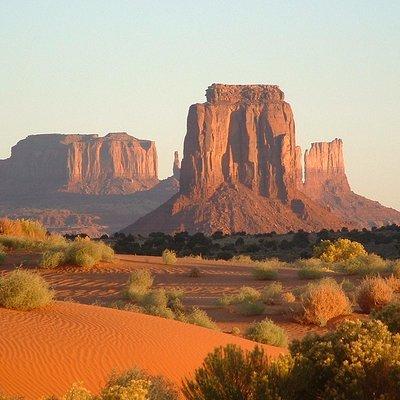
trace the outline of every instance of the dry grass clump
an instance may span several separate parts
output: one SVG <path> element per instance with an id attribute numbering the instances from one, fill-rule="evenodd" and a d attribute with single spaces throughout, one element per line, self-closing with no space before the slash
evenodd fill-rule
<path id="1" fill-rule="evenodd" d="M 396 277 L 393 274 L 386 278 L 386 282 L 392 289 L 394 293 L 400 293 L 400 278 Z"/>
<path id="2" fill-rule="evenodd" d="M 272 321 L 270 319 L 266 319 L 263 321 L 250 324 L 245 333 L 245 338 L 261 343 L 276 346 L 282 347 L 286 347 L 288 343 L 288 338 L 285 330 L 278 326 Z"/>
<path id="3" fill-rule="evenodd" d="M 254 267 L 252 273 L 255 278 L 259 280 L 273 280 L 277 278 L 278 274 L 278 269 L 282 267 L 282 266 L 286 264 L 282 262 L 275 258 L 267 260 L 253 262 Z"/>
<path id="4" fill-rule="evenodd" d="M 178 319 L 184 322 L 189 323 L 209 329 L 215 330 L 219 330 L 218 326 L 216 324 L 208 315 L 205 311 L 195 307 L 192 311 L 180 318 Z"/>
<path id="5" fill-rule="evenodd" d="M 286 292 L 281 295 L 281 297 L 283 302 L 286 303 L 293 303 L 297 300 L 296 299 L 295 295 L 291 292 Z"/>
<path id="6" fill-rule="evenodd" d="M 358 275 L 362 276 L 371 275 L 377 275 L 387 271 L 389 268 L 389 263 L 381 257 L 375 254 L 366 254 L 336 263 L 336 267 L 342 272 L 352 275 Z"/>
<path id="7" fill-rule="evenodd" d="M 278 304 L 280 303 L 282 299 L 282 295 L 283 287 L 281 283 L 279 282 L 272 282 L 272 283 L 264 287 L 264 288 L 262 292 L 261 297 L 264 303 L 271 305 Z"/>
<path id="8" fill-rule="evenodd" d="M 247 287 L 243 286 L 237 294 L 233 295 L 223 295 L 218 301 L 218 305 L 224 306 L 235 305 L 240 314 L 249 316 L 250 315 L 257 315 L 262 314 L 265 310 L 265 306 L 263 302 L 262 303 L 261 293 L 257 290 L 251 287 Z"/>
<path id="9" fill-rule="evenodd" d="M 145 294 L 147 293 L 153 284 L 154 279 L 148 270 L 138 270 L 132 272 L 130 276 L 127 284 L 127 288 L 125 294 L 129 299 L 135 302 L 140 302 Z"/>
<path id="10" fill-rule="evenodd" d="M 307 286 L 301 296 L 302 312 L 302 319 L 307 322 L 321 326 L 325 326 L 329 320 L 335 317 L 351 313 L 351 307 L 350 302 L 345 293 L 335 280 L 327 278 L 324 278 L 318 282 L 310 284 Z"/>
<path id="11" fill-rule="evenodd" d="M 88 238 L 78 238 L 73 241 L 64 243 L 61 245 L 57 245 L 43 254 L 40 264 L 42 268 L 56 268 L 62 265 L 75 265 L 88 270 L 100 262 L 112 262 L 114 258 L 114 250 L 103 242 L 93 241 Z"/>
<path id="12" fill-rule="evenodd" d="M 296 268 L 299 268 L 298 272 L 298 276 L 302 279 L 321 279 L 329 271 L 327 267 L 327 263 L 317 258 L 312 258 L 308 259 L 301 259 L 296 262 L 295 265 Z"/>
<path id="13" fill-rule="evenodd" d="M 390 272 L 397 278 L 400 278 L 400 259 L 392 261 L 392 262 L 389 268 Z"/>
<path id="14" fill-rule="evenodd" d="M 228 262 L 230 263 L 245 264 L 252 265 L 254 261 L 253 260 L 250 256 L 246 255 L 237 255 L 233 257 L 232 257 L 230 261 Z"/>
<path id="15" fill-rule="evenodd" d="M 340 238 L 333 242 L 329 240 L 322 240 L 319 244 L 314 247 L 314 256 L 321 259 L 322 261 L 331 263 L 344 261 L 359 257 L 359 256 L 368 255 L 365 249 L 361 243 L 347 239 Z"/>
<path id="16" fill-rule="evenodd" d="M 171 250 L 167 249 L 165 249 L 162 254 L 162 257 L 164 264 L 168 265 L 172 265 L 176 264 L 177 260 L 177 257 L 175 252 Z"/>
<path id="17" fill-rule="evenodd" d="M 2 218 L 0 221 L 0 235 L 28 238 L 39 240 L 44 240 L 47 235 L 47 231 L 45 227 L 38 221 L 23 219 L 12 220 L 7 218 Z"/>
<path id="18" fill-rule="evenodd" d="M 29 310 L 45 306 L 52 302 L 55 293 L 51 290 L 50 291 L 48 283 L 39 275 L 28 271 L 17 269 L 0 278 L 0 306 L 7 308 L 19 310 Z"/>
<path id="19" fill-rule="evenodd" d="M 359 287 L 357 292 L 356 299 L 359 306 L 363 312 L 368 313 L 374 309 L 378 309 L 382 308 L 386 304 L 390 303 L 393 297 L 393 290 L 388 284 L 386 280 L 380 277 L 365 277 Z"/>

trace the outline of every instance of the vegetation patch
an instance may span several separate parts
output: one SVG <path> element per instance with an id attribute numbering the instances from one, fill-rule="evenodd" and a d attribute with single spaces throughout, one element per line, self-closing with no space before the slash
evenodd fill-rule
<path id="1" fill-rule="evenodd" d="M 300 259 L 295 263 L 295 267 L 298 268 L 298 276 L 302 279 L 320 279 L 326 275 L 329 271 L 327 267 L 327 263 L 317 258 L 311 258 L 309 259 Z"/>
<path id="2" fill-rule="evenodd" d="M 342 288 L 340 286 L 335 280 L 328 278 L 324 278 L 318 282 L 309 284 L 301 295 L 302 313 L 302 319 L 306 322 L 321 326 L 325 326 L 330 319 L 351 313 L 351 307 L 350 302 Z"/>
<path id="3" fill-rule="evenodd" d="M 250 325 L 247 329 L 245 333 L 245 338 L 261 343 L 276 346 L 282 347 L 286 347 L 288 343 L 288 338 L 285 330 L 277 325 L 270 319 L 266 319 L 260 322 L 256 322 Z"/>
<path id="4" fill-rule="evenodd" d="M 165 249 L 162 254 L 162 257 L 164 264 L 168 265 L 172 265 L 176 264 L 177 260 L 177 257 L 175 252 L 171 250 L 167 249 Z"/>
<path id="5" fill-rule="evenodd" d="M 17 269 L 4 276 L 0 277 L 0 306 L 11 309 L 22 310 L 26 311 L 45 306 L 51 303 L 54 297 L 54 292 L 50 290 L 48 284 L 40 275 L 27 271 Z"/>
<path id="6" fill-rule="evenodd" d="M 322 261 L 331 263 L 345 261 L 353 259 L 361 256 L 368 255 L 363 245 L 356 241 L 352 241 L 348 239 L 340 238 L 333 242 L 329 240 L 322 240 L 319 244 L 314 247 L 314 256 L 321 259 Z"/>
<path id="7" fill-rule="evenodd" d="M 385 279 L 380 277 L 365 277 L 359 286 L 356 297 L 357 302 L 362 311 L 366 313 L 370 313 L 374 309 L 379 309 L 392 301 L 393 295 L 393 289 L 390 287 Z"/>

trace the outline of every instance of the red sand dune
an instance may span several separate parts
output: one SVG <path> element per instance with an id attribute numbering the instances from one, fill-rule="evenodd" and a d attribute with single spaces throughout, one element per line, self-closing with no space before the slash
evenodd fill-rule
<path id="1" fill-rule="evenodd" d="M 136 366 L 145 369 L 150 373 L 162 375 L 179 385 L 183 378 L 190 375 L 202 362 L 205 356 L 217 346 L 233 343 L 248 349 L 254 348 L 254 343 L 237 337 L 174 321 L 136 313 L 73 303 L 58 302 L 45 309 L 26 312 L 0 309 L 1 330 L 0 335 L 0 392 L 11 395 L 21 395 L 29 399 L 37 399 L 44 395 L 52 394 L 61 395 L 75 382 L 82 382 L 86 388 L 96 393 L 104 384 L 107 377 L 112 370 L 120 371 Z M 270 346 L 264 346 L 269 355 L 274 358 L 284 350 Z"/>

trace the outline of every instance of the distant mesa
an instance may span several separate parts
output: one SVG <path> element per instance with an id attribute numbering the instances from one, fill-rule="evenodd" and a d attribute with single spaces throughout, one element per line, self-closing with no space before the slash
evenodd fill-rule
<path id="1" fill-rule="evenodd" d="M 148 189 L 155 186 L 159 182 L 158 177 L 157 154 L 154 142 L 147 140 L 141 140 L 131 136 L 124 132 L 110 133 L 106 136 L 73 134 L 64 135 L 56 134 L 31 135 L 17 143 L 12 149 L 12 153 L 9 159 L 0 161 L 0 179 L 7 186 L 15 186 L 16 181 L 20 184 L 22 190 L 60 191 L 73 193 L 96 194 L 126 194 Z"/>
<path id="2" fill-rule="evenodd" d="M 157 231 L 172 232 L 184 230 L 191 232 L 201 231 L 207 233 L 221 230 L 227 233 L 241 231 L 252 233 L 271 231 L 283 232 L 300 229 L 311 231 L 327 228 L 337 229 L 346 226 L 352 228 L 366 227 L 391 223 L 400 223 L 400 213 L 356 194 L 351 191 L 345 172 L 341 140 L 337 139 L 330 143 L 314 143 L 305 154 L 305 179 L 303 183 L 303 165 L 300 147 L 296 145 L 294 118 L 290 105 L 284 101 L 284 94 L 276 85 L 233 85 L 213 84 L 206 91 L 207 102 L 193 105 L 189 108 L 183 158 L 180 173 L 180 188 L 179 193 L 155 210 L 126 228 L 123 232 L 146 233 Z"/>
<path id="3" fill-rule="evenodd" d="M 123 132 L 115 132 L 100 138 L 98 134 L 44 134 L 32 135 L 19 142 L 12 148 L 11 157 L 5 160 L 0 160 L 0 215 L 16 218 L 27 217 L 39 219 L 49 230 L 61 233 L 78 233 L 83 232 L 95 236 L 116 231 L 124 227 L 129 221 L 133 221 L 159 206 L 178 191 L 178 178 L 171 177 L 160 181 L 158 177 L 158 164 L 156 147 L 154 141 L 138 139 Z"/>

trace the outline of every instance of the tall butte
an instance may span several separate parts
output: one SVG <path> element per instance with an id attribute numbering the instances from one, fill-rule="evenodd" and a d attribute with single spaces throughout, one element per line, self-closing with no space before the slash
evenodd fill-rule
<path id="1" fill-rule="evenodd" d="M 301 150 L 296 144 L 294 119 L 290 105 L 284 101 L 284 94 L 276 85 L 232 85 L 214 84 L 206 90 L 206 103 L 192 105 L 189 109 L 183 157 L 180 174 L 180 193 L 123 231 L 147 233 L 154 231 L 172 232 L 186 230 L 192 232 L 199 231 L 210 233 L 219 230 L 226 232 L 246 231 L 250 233 L 272 231 L 282 232 L 297 229 L 315 230 L 325 228 L 340 228 L 346 223 L 340 217 L 318 204 L 303 193 L 301 158 Z"/>

